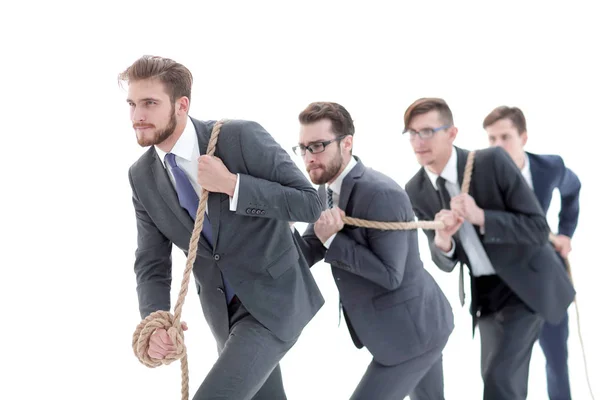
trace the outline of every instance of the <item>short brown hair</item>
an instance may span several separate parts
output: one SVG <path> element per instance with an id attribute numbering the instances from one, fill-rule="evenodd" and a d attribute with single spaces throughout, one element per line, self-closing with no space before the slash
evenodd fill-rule
<path id="1" fill-rule="evenodd" d="M 527 131 L 526 124 L 526 120 L 522 111 L 516 107 L 500 106 L 496 108 L 486 116 L 483 122 L 483 127 L 484 129 L 502 119 L 509 119 L 513 124 L 520 135 Z"/>
<path id="2" fill-rule="evenodd" d="M 184 66 L 171 59 L 157 56 L 144 55 L 136 61 L 118 76 L 119 82 L 130 82 L 148 79 L 157 79 L 164 84 L 166 92 L 169 94 L 172 104 L 181 97 L 186 96 L 191 101 L 191 90 L 193 79 L 191 72 Z"/>
<path id="3" fill-rule="evenodd" d="M 313 102 L 306 107 L 299 115 L 299 122 L 302 124 L 307 124 L 317 122 L 324 119 L 329 119 L 332 123 L 332 128 L 333 132 L 337 137 L 349 135 L 354 135 L 355 131 L 353 121 L 348 111 L 342 105 L 332 102 Z"/>
<path id="4" fill-rule="evenodd" d="M 427 113 L 431 111 L 437 111 L 445 124 L 453 125 L 453 115 L 446 101 L 440 98 L 420 98 L 410 105 L 405 112 L 404 117 L 404 130 L 408 129 L 408 126 L 415 116 Z"/>

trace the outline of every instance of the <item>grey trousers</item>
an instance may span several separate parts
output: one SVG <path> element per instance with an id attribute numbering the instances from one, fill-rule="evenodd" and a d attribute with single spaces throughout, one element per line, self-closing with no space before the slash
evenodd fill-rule
<path id="1" fill-rule="evenodd" d="M 526 400 L 528 389 L 529 367 L 533 346 L 539 336 L 543 321 L 541 317 L 522 304 L 508 306 L 497 312 L 479 319 L 479 327 L 481 338 L 481 373 L 484 384 L 484 400 Z"/>
<path id="2" fill-rule="evenodd" d="M 242 304 L 237 304 L 234 309 L 230 311 L 230 334 L 217 360 L 194 396 L 192 400 L 287 400 L 284 390 L 279 362 L 297 340 L 297 336 L 293 341 L 285 342 L 280 340 L 254 318 L 245 308 Z"/>
<path id="3" fill-rule="evenodd" d="M 444 400 L 442 351 L 444 347 L 440 347 L 416 358 L 394 366 L 384 366 L 373 360 L 368 367 L 363 377 L 352 396 L 350 400 L 403 400 L 407 395 L 412 400 Z"/>

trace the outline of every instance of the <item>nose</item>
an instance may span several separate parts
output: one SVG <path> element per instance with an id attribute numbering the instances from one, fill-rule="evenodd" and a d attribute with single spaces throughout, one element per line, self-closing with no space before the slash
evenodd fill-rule
<path id="1" fill-rule="evenodd" d="M 414 147 L 418 147 L 422 146 L 425 142 L 425 140 L 419 135 L 410 135 L 409 139 L 411 143 Z"/>
<path id="2" fill-rule="evenodd" d="M 141 122 L 145 121 L 145 116 L 142 109 L 138 107 L 132 107 L 131 114 L 131 119 L 134 123 Z"/>
<path id="3" fill-rule="evenodd" d="M 307 164 L 307 165 L 313 162 L 314 162 L 316 156 L 312 153 L 310 151 L 306 150 L 305 154 L 303 157 L 305 164 Z"/>

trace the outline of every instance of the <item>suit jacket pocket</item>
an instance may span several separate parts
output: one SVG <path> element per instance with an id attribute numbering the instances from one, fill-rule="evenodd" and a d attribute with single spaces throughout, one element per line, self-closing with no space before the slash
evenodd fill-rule
<path id="1" fill-rule="evenodd" d="M 267 267 L 267 271 L 273 279 L 277 279 L 293 266 L 297 264 L 297 261 L 299 257 L 299 254 L 294 244 L 284 251 L 281 255 L 277 256 L 275 260 Z"/>
<path id="2" fill-rule="evenodd" d="M 405 288 L 401 287 L 391 292 L 384 293 L 373 298 L 372 302 L 375 309 L 381 310 L 395 306 L 406 302 L 419 296 L 420 296 L 420 291 L 418 286 L 414 285 Z"/>

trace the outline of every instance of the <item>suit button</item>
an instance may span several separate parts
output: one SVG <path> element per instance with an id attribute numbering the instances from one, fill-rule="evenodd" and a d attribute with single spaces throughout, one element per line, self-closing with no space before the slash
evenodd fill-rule
<path id="1" fill-rule="evenodd" d="M 265 210 L 261 210 L 261 215 L 264 215 L 266 213 Z"/>
<path id="2" fill-rule="evenodd" d="M 247 208 L 246 211 L 247 214 L 250 214 L 251 212 L 251 208 Z"/>
<path id="3" fill-rule="evenodd" d="M 214 260 L 217 261 L 221 260 L 220 259 L 220 255 L 219 254 L 215 254 L 214 256 Z"/>
<path id="4" fill-rule="evenodd" d="M 256 209 L 252 209 L 251 212 L 252 214 L 256 214 L 257 210 Z"/>
<path id="5" fill-rule="evenodd" d="M 220 293 L 224 294 L 224 292 L 223 288 L 219 287 L 217 287 L 217 289 Z"/>

